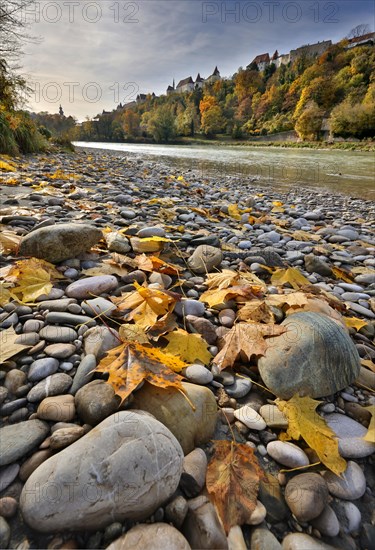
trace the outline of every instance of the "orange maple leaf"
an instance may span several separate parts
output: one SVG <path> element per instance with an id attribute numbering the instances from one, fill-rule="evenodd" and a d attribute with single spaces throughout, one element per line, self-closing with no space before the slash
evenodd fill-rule
<path id="1" fill-rule="evenodd" d="M 265 476 L 256 459 L 253 449 L 244 444 L 239 444 L 229 441 L 224 440 L 220 441 L 214 441 L 213 456 L 208 466 L 206 478 L 206 486 L 216 508 L 227 534 L 232 526 L 241 525 L 247 522 L 256 507 L 259 488 L 259 480 Z"/>

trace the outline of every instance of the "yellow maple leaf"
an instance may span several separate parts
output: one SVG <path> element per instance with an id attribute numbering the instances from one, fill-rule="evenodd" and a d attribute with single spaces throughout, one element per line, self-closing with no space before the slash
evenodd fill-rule
<path id="1" fill-rule="evenodd" d="M 2 307 L 8 303 L 11 299 L 12 297 L 8 287 L 5 282 L 0 282 L 0 306 Z"/>
<path id="2" fill-rule="evenodd" d="M 15 296 L 18 301 L 22 303 L 30 303 L 35 302 L 36 299 L 43 294 L 49 294 L 52 289 L 51 277 L 48 272 L 41 268 L 33 270 L 26 268 L 24 268 L 17 279 L 18 284 L 19 285 L 11 289 L 11 293 Z"/>
<path id="3" fill-rule="evenodd" d="M 368 430 L 363 439 L 371 443 L 375 443 L 375 407 L 374 405 L 369 405 L 371 406 L 365 407 L 363 407 L 371 413 L 371 419 L 370 423 L 368 427 Z"/>
<path id="4" fill-rule="evenodd" d="M 238 312 L 238 320 L 243 321 L 247 321 L 265 323 L 275 323 L 274 315 L 267 305 L 264 300 L 252 300 L 251 302 L 247 302 Z"/>
<path id="5" fill-rule="evenodd" d="M 9 172 L 15 172 L 16 170 L 16 169 L 13 164 L 4 161 L 0 159 L 0 171 Z"/>
<path id="6" fill-rule="evenodd" d="M 293 439 L 294 440 L 304 439 L 308 446 L 316 452 L 321 462 L 329 469 L 337 475 L 339 475 L 346 470 L 346 462 L 340 455 L 338 449 L 338 441 L 335 434 L 320 415 L 316 412 L 316 408 L 321 402 L 308 397 L 300 397 L 297 394 L 287 401 L 277 399 L 276 403 L 279 408 L 288 418 L 289 425 L 287 430 L 282 439 L 287 440 Z"/>
<path id="7" fill-rule="evenodd" d="M 151 237 L 147 237 L 139 238 L 139 241 L 142 242 L 176 242 L 176 240 L 174 240 L 164 237 L 157 236 L 153 236 Z"/>
<path id="8" fill-rule="evenodd" d="M 0 250 L 6 252 L 17 252 L 22 237 L 11 231 L 7 229 L 2 228 L 0 234 Z"/>
<path id="9" fill-rule="evenodd" d="M 144 344 L 149 343 L 149 340 L 144 330 L 139 326 L 135 324 L 125 323 L 127 324 L 122 324 L 119 328 L 119 335 L 122 341 L 135 342 L 139 342 L 137 343 Z"/>
<path id="10" fill-rule="evenodd" d="M 236 220 L 241 220 L 241 213 L 237 205 L 238 204 L 232 204 L 228 205 L 228 215 Z"/>
<path id="11" fill-rule="evenodd" d="M 311 284 L 310 283 L 307 278 L 296 268 L 289 268 L 285 269 L 279 269 L 274 272 L 271 278 L 271 283 L 278 286 L 282 286 L 288 283 L 296 290 L 303 286 Z"/>
<path id="12" fill-rule="evenodd" d="M 358 331 L 364 326 L 365 326 L 369 323 L 362 319 L 355 317 L 344 317 L 344 321 L 346 326 L 349 328 L 354 328 Z"/>
<path id="13" fill-rule="evenodd" d="M 163 316 L 172 310 L 177 299 L 170 293 L 161 290 L 140 286 L 137 282 L 133 282 L 136 290 L 132 292 L 126 293 L 122 296 L 118 298 L 112 298 L 113 303 L 117 306 L 120 311 L 131 310 L 124 318 L 127 321 L 132 320 L 143 329 L 147 331 L 156 324 L 159 316 Z"/>
<path id="14" fill-rule="evenodd" d="M 178 329 L 165 336 L 169 343 L 163 351 L 167 352 L 170 354 L 175 355 L 188 362 L 189 363 L 194 363 L 197 359 L 206 365 L 210 363 L 212 356 L 208 351 L 208 345 L 199 334 L 190 334 L 182 329 Z"/>
<path id="15" fill-rule="evenodd" d="M 291 292 L 283 294 L 271 294 L 266 297 L 266 303 L 271 306 L 282 307 L 286 305 L 290 307 L 298 307 L 306 305 L 308 303 L 308 299 L 305 293 L 297 291 L 298 292 Z"/>
<path id="16" fill-rule="evenodd" d="M 15 342 L 20 335 L 16 334 L 13 327 L 11 327 L 1 332 L 0 333 L 0 364 L 3 363 L 14 356 L 18 354 L 18 353 L 31 347 L 30 345 L 15 344 Z"/>
<path id="17" fill-rule="evenodd" d="M 352 283 L 354 279 L 353 275 L 349 272 L 343 269 L 336 266 L 332 266 L 331 270 L 336 279 L 340 279 L 348 283 Z"/>
<path id="18" fill-rule="evenodd" d="M 233 286 L 228 288 L 220 289 L 214 289 L 205 291 L 200 297 L 200 301 L 208 303 L 210 307 L 221 304 L 229 300 L 239 298 L 241 297 L 247 300 L 247 299 L 254 298 L 260 291 L 260 287 L 253 287 L 248 285 L 246 286 Z"/>
<path id="19" fill-rule="evenodd" d="M 205 283 L 209 289 L 223 289 L 227 288 L 231 286 L 238 281 L 239 274 L 235 271 L 227 269 L 223 269 L 221 272 L 215 273 L 211 273 L 207 274 Z"/>

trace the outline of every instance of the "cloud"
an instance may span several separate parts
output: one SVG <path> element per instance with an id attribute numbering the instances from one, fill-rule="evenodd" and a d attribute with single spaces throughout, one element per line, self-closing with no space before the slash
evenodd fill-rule
<path id="1" fill-rule="evenodd" d="M 373 17 L 371 2 L 358 0 L 354 3 L 343 0 L 332 2 L 318 2 L 307 0 L 293 2 L 285 0 L 269 1 L 203 2 L 199 0 L 138 0 L 134 1 L 98 0 L 56 0 L 37 0 L 40 20 L 33 16 L 32 32 L 43 37 L 42 45 L 28 45 L 23 61 L 24 71 L 36 82 L 36 91 L 30 99 L 30 108 L 37 111 L 44 110 L 57 113 L 60 102 L 66 114 L 71 114 L 82 120 L 86 115 L 94 116 L 103 109 L 111 110 L 121 101 L 130 101 L 137 92 L 163 94 L 173 78 L 177 81 L 190 75 L 195 77 L 198 72 L 207 77 L 217 64 L 223 75 L 232 75 L 241 66 L 245 66 L 259 53 L 278 51 L 283 53 L 304 44 L 326 39 L 338 40 L 345 36 L 352 27 Z M 54 86 L 59 88 L 61 95 L 52 97 L 51 92 Z M 93 101 L 94 91 L 99 92 L 97 101 Z"/>

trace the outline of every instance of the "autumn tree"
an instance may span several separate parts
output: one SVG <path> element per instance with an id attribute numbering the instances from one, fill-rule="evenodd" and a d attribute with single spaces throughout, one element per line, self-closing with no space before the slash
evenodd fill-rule
<path id="1" fill-rule="evenodd" d="M 175 118 L 172 111 L 168 105 L 163 105 L 158 108 L 153 115 L 149 120 L 148 125 L 148 131 L 152 136 L 156 142 L 167 142 L 171 140 L 175 137 Z"/>
<path id="2" fill-rule="evenodd" d="M 210 108 L 204 111 L 202 115 L 201 124 L 202 131 L 207 135 L 211 137 L 223 131 L 225 127 L 226 122 L 223 116 L 222 110 L 219 105 L 215 105 Z"/>
<path id="3" fill-rule="evenodd" d="M 310 101 L 305 108 L 298 118 L 295 125 L 295 129 L 301 139 L 306 140 L 308 139 L 313 140 L 319 138 L 319 134 L 321 129 L 324 112 L 314 101 Z"/>
<path id="4" fill-rule="evenodd" d="M 132 109 L 126 109 L 122 117 L 123 125 L 123 129 L 125 133 L 128 137 L 135 137 L 139 135 L 140 129 L 140 118 L 139 114 Z"/>
<path id="5" fill-rule="evenodd" d="M 27 41 L 37 41 L 38 39 L 29 35 L 28 30 L 29 24 L 26 13 L 28 8 L 34 4 L 36 0 L 1 0 L 0 7 L 0 58 L 16 59 L 20 54 L 22 49 L 22 44 Z"/>
<path id="6" fill-rule="evenodd" d="M 347 36 L 348 39 L 355 38 L 362 36 L 371 32 L 371 28 L 369 24 L 360 24 L 355 27 L 351 29 Z"/>

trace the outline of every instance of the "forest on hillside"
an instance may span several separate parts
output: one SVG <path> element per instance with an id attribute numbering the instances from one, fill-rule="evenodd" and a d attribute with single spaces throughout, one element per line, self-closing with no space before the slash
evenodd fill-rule
<path id="1" fill-rule="evenodd" d="M 106 141 L 140 141 L 148 138 L 158 142 L 174 141 L 182 136 L 200 136 L 211 138 L 220 135 L 230 136 L 235 139 L 250 139 L 254 136 L 268 135 L 293 129 L 302 140 L 316 140 L 321 138 L 322 122 L 327 121 L 333 135 L 348 138 L 373 138 L 375 133 L 375 52 L 373 46 L 361 46 L 346 50 L 347 41 L 333 45 L 320 57 L 313 59 L 301 56 L 292 63 L 277 68 L 272 63 L 261 73 L 254 65 L 245 70 L 241 68 L 230 78 L 205 85 L 203 89 L 188 93 L 174 93 L 167 96 L 154 97 L 150 95 L 143 102 L 117 109 L 110 113 L 104 113 L 79 125 L 72 125 L 68 133 L 75 140 Z M 45 116 L 39 120 L 48 128 L 48 121 Z"/>

